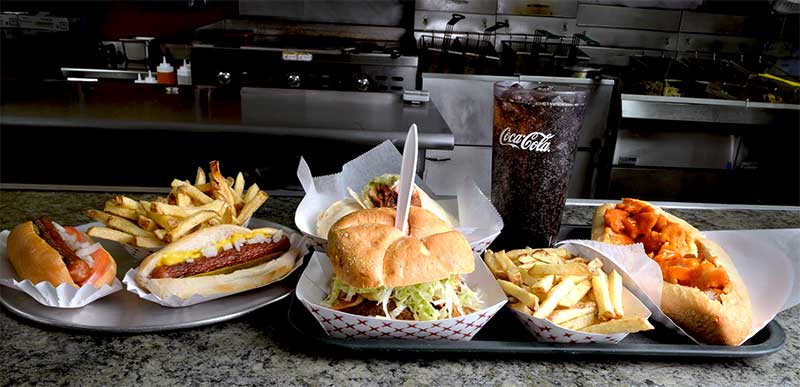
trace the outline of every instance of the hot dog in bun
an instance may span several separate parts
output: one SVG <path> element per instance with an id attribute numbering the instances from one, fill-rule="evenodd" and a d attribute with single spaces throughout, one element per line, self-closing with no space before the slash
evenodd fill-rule
<path id="1" fill-rule="evenodd" d="M 752 318 L 751 306 L 747 290 L 731 259 L 723 249 L 685 221 L 664 211 L 660 208 L 644 201 L 626 198 L 619 204 L 605 204 L 597 209 L 594 216 L 592 230 L 592 239 L 613 244 L 624 244 L 643 243 L 646 253 L 661 266 L 664 283 L 662 292 L 661 307 L 665 314 L 695 337 L 710 344 L 739 345 L 751 332 Z"/>
<path id="2" fill-rule="evenodd" d="M 481 308 L 480 301 L 461 279 L 461 274 L 471 273 L 475 269 L 473 253 L 464 236 L 426 209 L 411 206 L 409 216 L 409 236 L 394 227 L 395 208 L 376 208 L 361 210 L 347 215 L 333 225 L 330 232 L 327 250 L 334 272 L 329 295 L 325 304 L 333 309 L 364 316 L 378 316 L 384 318 L 407 320 L 439 320 L 464 315 Z"/>
<path id="3" fill-rule="evenodd" d="M 364 208 L 397 207 L 399 175 L 393 174 L 384 174 L 370 180 L 362 190 L 360 197 L 356 194 L 351 194 L 355 197 L 341 200 L 334 203 L 319 215 L 317 223 L 317 234 L 327 238 L 328 232 L 333 224 L 345 215 Z M 457 221 L 439 204 L 414 184 L 412 191 L 411 200 L 411 206 L 424 208 L 442 220 L 451 228 Z"/>
<path id="4" fill-rule="evenodd" d="M 72 227 L 63 227 L 47 218 L 42 218 L 17 225 L 10 233 L 7 242 L 9 260 L 20 278 L 29 280 L 34 284 L 45 281 L 57 286 L 65 283 L 74 286 L 82 286 L 88 284 L 98 287 L 111 284 L 116 276 L 117 267 L 114 259 L 102 246 L 87 235 Z"/>
<path id="5" fill-rule="evenodd" d="M 184 299 L 196 294 L 205 296 L 222 293 L 238 292 L 260 287 L 275 281 L 290 271 L 294 267 L 299 251 L 291 246 L 290 240 L 282 231 L 270 228 L 250 229 L 234 225 L 219 225 L 200 230 L 168 245 L 145 259 L 139 266 L 136 280 L 139 285 L 158 297 L 164 299 L 174 295 Z"/>

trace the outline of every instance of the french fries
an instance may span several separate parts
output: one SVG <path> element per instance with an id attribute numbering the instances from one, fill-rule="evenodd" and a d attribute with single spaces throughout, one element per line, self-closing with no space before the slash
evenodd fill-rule
<path id="1" fill-rule="evenodd" d="M 584 328 L 594 324 L 596 320 L 596 317 L 594 313 L 590 313 L 565 322 L 558 324 L 561 326 L 568 329 L 576 330 L 580 331 Z"/>
<path id="2" fill-rule="evenodd" d="M 608 285 L 607 275 L 603 271 L 598 270 L 597 274 L 593 275 L 591 280 L 594 296 L 598 306 L 598 316 L 602 321 L 613 319 L 617 317 L 612 304 Z"/>
<path id="3" fill-rule="evenodd" d="M 636 316 L 638 317 L 629 317 L 605 322 L 589 326 L 582 329 L 585 332 L 601 334 L 610 334 L 622 332 L 635 332 L 654 329 L 654 328 L 645 318 Z"/>
<path id="4" fill-rule="evenodd" d="M 138 247 L 149 248 L 157 248 L 165 246 L 165 243 L 155 237 L 147 237 L 137 236 L 135 239 L 136 244 Z"/>
<path id="5" fill-rule="evenodd" d="M 103 211 L 134 221 L 138 219 L 139 214 L 136 208 L 130 208 L 122 206 L 115 205 L 112 201 L 106 201 Z"/>
<path id="6" fill-rule="evenodd" d="M 623 311 L 622 300 L 622 278 L 616 270 L 613 270 L 608 277 L 609 281 L 609 290 L 611 301 L 615 314 L 620 317 L 624 315 Z"/>
<path id="7" fill-rule="evenodd" d="M 539 308 L 539 302 L 538 297 L 534 294 L 527 291 L 511 282 L 503 280 L 498 280 L 498 282 L 503 289 L 506 294 L 516 298 L 517 299 L 530 309 L 535 310 Z"/>
<path id="8" fill-rule="evenodd" d="M 488 249 L 484 256 L 484 260 L 503 290 L 509 298 L 509 307 L 517 311 L 531 316 L 535 318 L 546 319 L 564 328 L 591 333 L 606 334 L 629 332 L 636 332 L 653 328 L 645 318 L 634 316 L 625 316 L 622 303 L 623 285 L 621 276 L 615 269 L 607 273 L 603 270 L 603 261 L 598 258 L 590 260 L 572 255 L 563 249 L 526 249 L 494 252 Z"/>
<path id="9" fill-rule="evenodd" d="M 580 282 L 563 298 L 559 302 L 559 306 L 571 307 L 578 303 L 582 299 L 586 296 L 586 294 L 590 291 L 592 286 L 590 281 L 586 280 Z"/>
<path id="10" fill-rule="evenodd" d="M 554 323 L 558 324 L 578 318 L 585 315 L 591 315 L 594 317 L 596 310 L 596 303 L 590 302 L 582 306 L 574 308 L 568 309 L 563 309 L 556 311 L 552 312 L 551 319 Z"/>
<path id="11" fill-rule="evenodd" d="M 223 200 L 228 205 L 231 210 L 233 218 L 236 218 L 235 200 L 231 189 L 226 178 L 222 176 L 219 167 L 219 161 L 212 161 L 210 164 L 210 171 L 209 173 L 213 189 L 213 197 Z"/>
<path id="12" fill-rule="evenodd" d="M 95 226 L 88 229 L 87 234 L 93 237 L 110 240 L 116 241 L 122 243 L 130 244 L 134 241 L 135 237 L 133 235 L 110 228 L 106 227 L 99 227 Z"/>
<path id="13" fill-rule="evenodd" d="M 113 203 L 117 206 L 123 207 L 136 210 L 138 208 L 139 204 L 134 200 L 127 197 L 120 195 L 118 195 L 113 198 Z"/>
<path id="14" fill-rule="evenodd" d="M 158 248 L 200 229 L 221 224 L 244 225 L 263 204 L 268 200 L 269 196 L 254 183 L 247 187 L 243 173 L 237 173 L 235 178 L 222 176 L 218 161 L 211 161 L 208 174 L 199 166 L 192 185 L 191 180 L 172 179 L 169 196 L 159 197 L 151 201 L 133 199 L 123 195 L 118 195 L 104 203 L 103 211 L 91 209 L 85 214 L 92 219 L 103 223 L 108 227 L 92 227 L 89 231 L 91 236 L 143 248 Z"/>
<path id="15" fill-rule="evenodd" d="M 180 222 L 177 227 L 169 231 L 165 237 L 165 241 L 170 243 L 189 233 L 193 228 L 210 219 L 218 215 L 214 211 L 202 211 L 196 213 Z"/>

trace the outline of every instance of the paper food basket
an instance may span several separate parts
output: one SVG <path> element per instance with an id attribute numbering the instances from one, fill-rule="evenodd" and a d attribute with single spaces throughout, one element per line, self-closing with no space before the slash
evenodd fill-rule
<path id="1" fill-rule="evenodd" d="M 418 321 L 392 320 L 355 315 L 330 309 L 322 305 L 322 301 L 327 298 L 333 271 L 329 258 L 324 253 L 314 252 L 297 285 L 296 294 L 298 299 L 320 324 L 329 336 L 345 339 L 389 339 L 470 341 L 508 300 L 479 255 L 475 254 L 475 272 L 462 276 L 468 286 L 479 294 L 485 307 L 480 310 L 461 317 L 435 321 Z"/>
<path id="2" fill-rule="evenodd" d="M 751 301 L 753 322 L 751 332 L 742 342 L 756 334 L 774 318 L 776 314 L 800 303 L 800 229 L 778 229 L 774 230 L 741 230 L 704 232 L 705 236 L 720 245 L 730 256 L 745 284 Z M 651 319 L 699 344 L 699 341 L 668 318 L 660 308 L 662 283 L 661 270 L 657 263 L 646 255 L 642 245 L 619 246 L 594 241 L 577 240 L 560 242 L 559 247 L 563 247 L 575 254 L 586 257 L 600 256 L 606 264 L 615 266 L 623 277 L 623 283 L 652 313 Z"/>
<path id="3" fill-rule="evenodd" d="M 389 173 L 400 174 L 402 156 L 390 141 L 386 141 L 343 165 L 341 172 L 332 175 L 313 177 L 308 165 L 302 157 L 298 167 L 297 176 L 306 193 L 295 214 L 295 222 L 301 232 L 309 238 L 310 245 L 317 251 L 325 252 L 327 244 L 326 236 L 317 235 L 317 217 L 334 202 L 350 197 L 347 191 L 348 187 L 358 192 L 374 177 Z M 455 200 L 441 200 L 430 195 L 430 189 L 417 177 L 414 183 L 427 193 L 457 219 L 455 228 L 463 233 L 475 253 L 481 254 L 499 234 L 503 227 L 502 218 L 488 199 L 471 179 L 467 178 L 458 189 Z"/>

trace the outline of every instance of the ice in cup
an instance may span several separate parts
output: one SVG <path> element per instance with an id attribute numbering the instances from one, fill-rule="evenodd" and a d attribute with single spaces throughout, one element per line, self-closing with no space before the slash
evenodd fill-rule
<path id="1" fill-rule="evenodd" d="M 569 180 L 571 173 L 589 91 L 586 87 L 571 85 L 559 85 L 533 82 L 503 81 L 494 84 L 494 113 L 492 167 L 492 202 L 502 217 L 505 227 L 493 246 L 500 248 L 512 246 L 552 247 L 558 233 Z"/>

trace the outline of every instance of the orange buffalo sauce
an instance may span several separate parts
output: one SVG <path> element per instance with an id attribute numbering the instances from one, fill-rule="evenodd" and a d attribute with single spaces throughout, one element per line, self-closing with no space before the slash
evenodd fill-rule
<path id="1" fill-rule="evenodd" d="M 660 265 L 664 281 L 671 283 L 694 287 L 703 290 L 712 290 L 718 293 L 722 293 L 730 281 L 725 269 L 715 265 L 716 257 L 705 259 L 700 258 L 691 252 L 691 248 L 694 241 L 687 231 L 678 224 L 670 222 L 663 215 L 657 214 L 652 207 L 627 199 L 623 199 L 623 203 L 617 204 L 615 208 L 607 209 L 604 215 L 605 225 L 612 231 L 610 243 L 619 244 L 642 243 L 647 254 Z"/>

